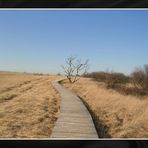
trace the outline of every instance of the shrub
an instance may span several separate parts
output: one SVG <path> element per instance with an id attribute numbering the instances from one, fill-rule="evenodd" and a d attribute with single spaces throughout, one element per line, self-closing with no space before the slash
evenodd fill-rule
<path id="1" fill-rule="evenodd" d="M 148 65 L 145 65 L 141 68 L 137 68 L 132 72 L 131 77 L 131 81 L 133 84 L 136 90 L 141 92 L 145 94 L 147 94 L 148 92 Z"/>
<path id="2" fill-rule="evenodd" d="M 119 85 L 123 85 L 126 84 L 129 80 L 129 78 L 122 73 L 118 73 L 112 72 L 110 73 L 106 73 L 106 81 L 105 81 L 107 89 L 108 88 L 115 88 L 121 86 Z"/>
<path id="3" fill-rule="evenodd" d="M 61 76 L 61 74 L 59 73 L 57 73 L 57 76 Z"/>
<path id="4" fill-rule="evenodd" d="M 108 72 L 94 72 L 84 75 L 84 77 L 89 77 L 94 79 L 98 81 L 105 82 L 107 88 L 113 88 L 117 87 L 117 86 L 122 84 L 122 85 L 127 83 L 129 80 L 129 78 L 122 73 Z"/>
<path id="5" fill-rule="evenodd" d="M 105 74 L 107 73 L 103 72 L 91 72 L 93 73 L 88 73 L 82 76 L 92 78 L 99 81 L 105 82 L 106 77 Z"/>

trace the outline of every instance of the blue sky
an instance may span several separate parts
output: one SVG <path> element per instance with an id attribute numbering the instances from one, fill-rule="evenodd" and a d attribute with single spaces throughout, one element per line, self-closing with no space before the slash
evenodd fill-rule
<path id="1" fill-rule="evenodd" d="M 0 70 L 15 71 L 54 73 L 62 72 L 61 65 L 64 64 L 66 58 L 71 55 L 75 55 L 82 59 L 89 59 L 90 67 L 89 71 L 97 71 L 109 69 L 120 72 L 129 73 L 137 66 L 141 66 L 144 64 L 148 64 L 148 11 L 144 10 L 92 10 L 45 10 L 6 10 L 1 10 L 0 13 Z"/>

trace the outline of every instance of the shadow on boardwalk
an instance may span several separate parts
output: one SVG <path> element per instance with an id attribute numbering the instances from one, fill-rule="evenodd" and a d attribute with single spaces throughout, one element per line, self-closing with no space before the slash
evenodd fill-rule
<path id="1" fill-rule="evenodd" d="M 84 100 L 82 97 L 78 96 L 87 108 L 91 115 L 95 126 L 97 132 L 99 136 L 99 138 L 110 138 L 112 137 L 108 134 L 107 130 L 107 126 L 105 126 L 105 125 L 100 119 L 99 121 L 99 117 L 96 116 L 96 115 L 91 109 L 88 103 L 85 101 Z"/>

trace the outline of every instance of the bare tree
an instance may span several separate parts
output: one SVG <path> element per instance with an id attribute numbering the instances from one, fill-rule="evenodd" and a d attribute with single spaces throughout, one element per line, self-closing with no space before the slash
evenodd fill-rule
<path id="1" fill-rule="evenodd" d="M 77 59 L 77 57 L 75 57 L 71 56 L 67 58 L 66 61 L 66 65 L 61 67 L 63 68 L 63 69 L 66 75 L 68 80 L 69 80 L 70 83 L 74 83 L 80 79 L 80 75 L 87 73 L 88 69 L 88 58 L 85 62 L 81 62 L 81 59 Z"/>

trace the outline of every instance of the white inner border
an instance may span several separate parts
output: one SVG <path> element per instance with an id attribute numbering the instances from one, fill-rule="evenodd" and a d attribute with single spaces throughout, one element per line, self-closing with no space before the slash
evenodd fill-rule
<path id="1" fill-rule="evenodd" d="M 0 8 L 0 11 L 7 11 L 11 10 L 16 11 L 21 11 L 26 10 L 24 11 L 30 10 L 32 11 L 37 10 L 42 11 L 40 10 L 45 11 L 65 11 L 63 10 L 71 11 L 75 10 L 76 12 L 76 10 L 83 11 L 89 11 L 87 10 L 96 11 L 109 11 L 107 10 L 112 11 L 124 11 L 128 10 L 133 11 L 137 10 L 144 11 L 148 10 L 148 8 Z M 103 141 L 108 140 L 112 141 L 117 140 L 148 140 L 148 138 L 52 138 L 48 137 L 50 138 L 0 138 L 0 140 L 15 140 L 13 141 L 18 140 L 50 140 L 48 141 L 53 140 L 65 140 L 63 141 L 68 140 L 90 140 L 94 141 L 92 140 Z"/>

